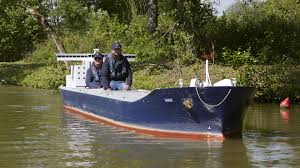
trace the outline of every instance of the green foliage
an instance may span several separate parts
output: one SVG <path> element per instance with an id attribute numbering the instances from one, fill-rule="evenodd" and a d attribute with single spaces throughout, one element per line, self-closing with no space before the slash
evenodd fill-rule
<path id="1" fill-rule="evenodd" d="M 16 62 L 14 63 L 0 63 L 0 83 L 10 85 L 21 85 L 21 82 L 25 77 L 33 72 L 43 65 L 42 64 L 32 63 Z"/>
<path id="2" fill-rule="evenodd" d="M 54 54 L 56 50 L 51 39 L 44 41 L 46 36 L 38 22 L 31 17 L 25 12 L 27 7 L 33 7 L 46 17 L 48 22 L 54 29 L 64 44 L 67 53 L 78 52 L 82 53 L 91 52 L 93 48 L 99 47 L 102 53 L 109 53 L 111 49 L 111 42 L 118 41 L 123 43 L 123 53 L 133 53 L 138 55 L 138 63 L 147 65 L 135 65 L 134 87 L 148 89 L 177 86 L 178 79 L 182 78 L 186 81 L 195 76 L 201 77 L 205 75 L 196 73 L 202 70 L 204 65 L 198 62 L 201 55 L 209 53 L 213 44 L 217 53 L 217 63 L 229 67 L 223 67 L 219 65 L 210 66 L 212 80 L 216 81 L 225 78 L 233 78 L 240 74 L 239 83 L 245 85 L 258 86 L 258 91 L 256 97 L 257 101 L 277 101 L 287 95 L 298 98 L 300 84 L 294 84 L 300 79 L 299 75 L 292 75 L 297 70 L 292 66 L 280 67 L 277 63 L 292 64 L 300 64 L 300 14 L 300 4 L 293 0 L 269 0 L 264 3 L 249 3 L 245 4 L 237 3 L 231 10 L 221 17 L 214 16 L 211 4 L 206 4 L 202 1 L 182 0 L 165 0 L 159 1 L 159 24 L 155 33 L 148 33 L 147 0 L 131 0 L 127 1 L 121 0 L 92 1 L 88 0 L 55 1 L 43 0 L 38 2 L 33 0 L 16 1 L 0 0 L 0 61 L 13 61 L 23 58 L 26 54 L 32 53 L 24 60 L 33 64 L 24 63 L 12 64 L 1 64 L 0 69 L 1 78 L 8 84 L 14 84 L 42 88 L 57 88 L 63 81 L 64 73 L 58 65 Z M 294 88 L 295 94 L 291 93 Z"/>
<path id="3" fill-rule="evenodd" d="M 166 0 L 159 2 L 161 11 L 159 15 L 169 15 L 173 22 L 172 24 L 175 30 L 179 31 L 183 31 L 191 37 L 194 56 L 197 56 L 211 50 L 211 42 L 215 41 L 211 37 L 206 30 L 206 26 L 215 19 L 216 16 L 213 16 L 213 9 L 210 3 L 202 1 L 182 0 L 178 1 L 176 0 Z M 161 22 L 158 23 L 161 24 Z"/>
<path id="4" fill-rule="evenodd" d="M 153 90 L 151 89 L 160 88 L 164 88 L 169 87 L 173 85 L 174 85 L 174 81 L 172 79 L 168 78 L 162 80 L 160 75 L 156 74 L 149 75 L 147 72 L 141 71 L 142 72 L 138 72 L 134 73 L 133 88 L 144 89 Z"/>
<path id="5" fill-rule="evenodd" d="M 14 63 L 1 63 L 0 66 L 0 84 L 13 85 L 18 85 L 28 87 L 36 88 L 53 89 L 57 89 L 60 85 L 64 84 L 65 75 L 68 73 L 60 66 L 59 65 L 53 66 L 48 66 L 44 64 L 40 64 L 34 63 L 36 64 L 20 62 L 16 62 Z"/>
<path id="6" fill-rule="evenodd" d="M 45 42 L 38 45 L 36 50 L 28 57 L 24 59 L 25 62 L 38 63 L 40 63 L 48 65 L 52 65 L 52 66 L 57 64 L 55 53 L 55 47 L 52 41 L 48 40 L 49 41 L 45 41 Z"/>
<path id="7" fill-rule="evenodd" d="M 41 67 L 29 75 L 28 75 L 20 82 L 22 86 L 34 88 L 54 89 L 58 89 L 59 86 L 64 84 L 66 82 L 64 81 L 66 73 L 68 72 L 63 71 L 61 67 L 59 66 L 55 67 L 49 66 L 43 66 L 45 67 Z"/>
<path id="8" fill-rule="evenodd" d="M 160 22 L 157 32 L 153 35 L 149 35 L 147 28 L 147 17 L 143 16 L 135 16 L 132 20 L 131 24 L 127 25 L 118 21 L 116 17 L 110 17 L 106 11 L 101 10 L 97 12 L 91 12 L 89 20 L 89 30 L 84 33 L 71 32 L 65 33 L 63 40 L 67 52 L 92 52 L 92 48 L 99 47 L 102 52 L 106 53 L 110 52 L 111 43 L 115 41 L 120 41 L 123 45 L 123 53 L 134 53 L 138 55 L 138 60 L 145 62 L 165 62 L 172 61 L 177 59 L 184 64 L 189 64 L 196 61 L 196 57 L 192 56 L 194 55 L 193 36 L 188 34 L 184 31 L 175 27 L 175 25 L 170 15 L 163 15 L 159 16 Z M 48 41 L 47 43 L 42 45 L 37 50 L 44 50 L 33 53 L 33 60 L 41 56 L 41 60 L 48 60 L 44 59 L 50 55 L 45 53 L 53 49 Z"/>
<path id="9" fill-rule="evenodd" d="M 231 65 L 235 67 L 238 67 L 244 65 L 250 65 L 257 64 L 257 60 L 251 56 L 249 50 L 244 51 L 236 50 L 238 51 L 233 51 L 226 48 L 224 48 L 221 56 L 218 57 L 218 61 L 220 61 L 227 65 Z"/>
<path id="10" fill-rule="evenodd" d="M 252 86 L 258 89 L 255 96 L 255 100 L 261 102 L 277 102 L 288 96 L 290 96 L 295 101 L 299 101 L 300 91 L 299 79 L 300 77 L 299 71 L 297 67 L 292 65 L 284 65 L 281 64 L 277 65 L 269 66 L 255 65 L 257 66 L 252 65 L 250 66 L 246 65 L 240 69 L 239 84 L 248 86 Z"/>
<path id="11" fill-rule="evenodd" d="M 183 6 L 180 12 L 180 9 L 177 15 L 176 14 L 176 18 L 177 20 L 178 18 L 180 26 L 184 29 L 183 30 L 189 34 L 193 35 L 193 39 L 194 47 L 196 52 L 195 55 L 198 55 L 202 53 L 206 52 L 211 49 L 211 45 L 212 39 L 210 38 L 205 30 L 205 26 L 214 19 L 213 12 L 211 5 L 208 3 L 204 3 L 201 1 L 183 1 Z"/>
<path id="12" fill-rule="evenodd" d="M 177 27 L 177 23 L 173 21 L 172 14 L 165 14 L 167 13 L 159 15 L 159 24 L 157 30 L 157 32 L 152 35 L 149 34 L 147 30 L 147 17 L 143 16 L 140 16 L 133 19 L 131 24 L 126 32 L 125 38 L 127 43 L 130 47 L 127 52 L 133 53 L 137 53 L 139 61 L 155 63 L 165 62 L 172 61 L 179 59 L 185 63 L 195 62 L 193 41 L 193 36 L 187 33 L 181 29 Z"/>
<path id="13" fill-rule="evenodd" d="M 127 32 L 126 31 L 128 28 L 128 26 L 124 24 L 118 22 L 117 18 L 115 17 L 110 17 L 108 13 L 106 11 L 100 10 L 92 14 L 90 20 L 91 20 L 90 29 L 86 32 L 85 36 L 87 37 L 82 40 L 87 40 L 92 43 L 90 44 L 92 47 L 97 46 L 95 45 L 99 46 L 101 51 L 104 52 L 110 52 L 110 47 L 112 42 L 115 41 L 121 41 L 122 43 L 122 39 L 126 39 Z M 127 46 L 124 44 L 123 42 L 124 46 Z"/>
<path id="14" fill-rule="evenodd" d="M 171 63 L 162 66 L 155 64 L 143 64 L 145 65 L 135 64 L 133 65 L 134 69 L 133 87 L 140 89 L 149 89 L 151 90 L 157 88 L 174 87 L 178 87 L 179 85 L 178 83 L 179 79 L 183 79 L 184 83 L 184 86 L 189 86 L 191 78 L 197 78 L 202 81 L 205 80 L 205 72 L 204 74 L 205 63 L 197 62 L 188 66 L 183 66 L 180 70 L 173 66 L 174 62 Z M 213 83 L 226 78 L 235 78 L 239 75 L 238 71 L 230 67 L 226 67 L 219 65 L 211 65 L 209 68 L 210 72 L 210 76 Z"/>
<path id="15" fill-rule="evenodd" d="M 30 17 L 25 13 L 25 9 L 19 2 L 15 1 L 11 1 L 6 3 L 1 1 L 0 10 L 0 16 L 1 14 L 0 21 L 0 61 L 14 61 L 22 59 L 26 54 L 34 49 L 34 45 L 38 42 L 42 41 L 46 37 L 42 30 L 41 26 L 38 25 L 37 22 Z"/>
<path id="16" fill-rule="evenodd" d="M 77 31 L 80 30 L 85 30 L 87 27 L 88 29 L 88 19 L 89 11 L 87 7 L 85 7 L 84 3 L 77 0 L 62 0 L 55 11 L 54 10 L 55 14 L 63 19 L 63 24 L 67 30 L 68 29 Z"/>
<path id="17" fill-rule="evenodd" d="M 298 49 L 300 46 L 300 38 L 296 35 L 300 33 L 300 18 L 298 14 L 300 11 L 300 4 L 292 0 L 268 0 L 267 2 L 246 6 L 242 4 L 238 4 L 229 12 L 223 16 L 217 19 L 215 23 L 213 24 L 214 28 L 209 30 L 212 38 L 215 39 L 217 48 L 220 53 L 224 47 L 225 47 L 233 51 L 239 51 L 248 50 L 253 58 L 257 60 L 259 63 L 268 64 L 274 64 L 288 60 L 294 63 L 299 63 L 300 54 Z"/>
<path id="18" fill-rule="evenodd" d="M 136 11 L 138 15 L 139 14 L 144 13 L 146 7 L 147 1 L 146 3 L 147 0 L 99 0 L 81 0 L 81 4 L 82 2 L 86 8 L 87 7 L 93 11 L 104 10 L 108 12 L 111 17 L 116 17 L 119 22 L 124 23 L 130 23 L 131 19 L 132 13 Z"/>

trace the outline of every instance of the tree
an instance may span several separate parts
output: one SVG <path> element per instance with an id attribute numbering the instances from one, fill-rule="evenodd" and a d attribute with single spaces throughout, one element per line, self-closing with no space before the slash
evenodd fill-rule
<path id="1" fill-rule="evenodd" d="M 28 53 L 34 50 L 34 45 L 39 42 L 44 40 L 46 36 L 43 31 L 41 26 L 38 25 L 37 22 L 26 14 L 26 9 L 19 1 L 15 0 L 0 0 L 0 38 L 1 36 L 0 45 L 0 61 L 16 61 L 21 59 Z"/>
<path id="2" fill-rule="evenodd" d="M 59 39 L 56 32 L 55 32 L 54 28 L 50 25 L 45 16 L 32 7 L 28 7 L 27 11 L 38 20 L 41 25 L 43 26 L 44 30 L 52 40 L 54 43 L 59 53 L 65 53 L 65 49 L 63 44 Z"/>
<path id="3" fill-rule="evenodd" d="M 148 18 L 149 16 L 148 23 L 148 29 L 150 33 L 154 33 L 155 32 L 158 25 L 158 4 L 157 6 L 158 1 L 156 0 L 149 0 L 148 7 Z"/>
<path id="4" fill-rule="evenodd" d="M 209 37 L 205 27 L 208 23 L 212 22 L 215 18 L 212 7 L 210 3 L 205 3 L 199 0 L 178 0 L 178 9 L 179 9 L 175 17 L 178 22 L 184 31 L 185 31 L 189 34 L 193 35 L 193 39 L 195 51 L 195 54 L 199 56 L 200 55 L 204 54 L 204 52 L 206 52 L 210 51 L 211 47 L 212 40 L 211 37 Z"/>
<path id="5" fill-rule="evenodd" d="M 251 4 L 238 3 L 234 5 L 228 13 L 218 19 L 215 25 L 217 31 L 215 36 L 217 47 L 226 48 L 232 51 L 249 51 L 252 57 L 254 57 L 259 63 L 266 64 L 270 64 L 287 61 L 290 62 L 299 63 L 300 54 L 299 50 L 300 44 L 300 39 L 298 35 L 300 32 L 300 18 L 298 14 L 300 11 L 300 3 L 293 0 L 269 0 L 263 3 L 256 3 L 252 2 Z"/>

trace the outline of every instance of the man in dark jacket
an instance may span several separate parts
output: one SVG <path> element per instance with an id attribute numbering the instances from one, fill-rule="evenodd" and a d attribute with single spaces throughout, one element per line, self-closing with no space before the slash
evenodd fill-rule
<path id="1" fill-rule="evenodd" d="M 130 90 L 130 88 L 132 84 L 132 74 L 131 67 L 127 59 L 127 58 L 122 55 L 122 45 L 116 42 L 112 44 L 112 49 L 111 53 L 107 56 L 103 65 L 103 72 L 102 81 L 103 87 L 106 91 L 106 89 L 119 90 Z"/>
<path id="2" fill-rule="evenodd" d="M 103 86 L 101 80 L 102 73 L 103 55 L 100 53 L 95 53 L 94 56 L 94 60 L 90 67 L 87 71 L 86 73 L 86 77 L 85 82 L 86 80 L 86 86 L 90 88 L 102 88 Z"/>

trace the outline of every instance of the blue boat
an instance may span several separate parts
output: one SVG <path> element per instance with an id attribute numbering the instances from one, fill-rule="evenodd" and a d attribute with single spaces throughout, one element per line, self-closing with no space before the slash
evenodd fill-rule
<path id="1" fill-rule="evenodd" d="M 91 57 L 86 54 L 86 59 L 82 65 L 73 65 L 71 75 L 66 77 L 67 82 L 67 86 L 61 86 L 60 90 L 64 105 L 65 111 L 77 114 L 89 119 L 121 128 L 129 130 L 133 130 L 138 133 L 151 135 L 160 137 L 205 140 L 214 140 L 221 141 L 230 137 L 241 137 L 241 136 L 246 109 L 254 94 L 255 89 L 251 87 L 241 87 L 218 83 L 213 86 L 209 84 L 209 80 L 205 82 L 201 85 L 196 83 L 193 87 L 180 87 L 157 89 L 151 91 L 147 90 L 115 91 L 108 91 L 101 89 L 91 89 L 81 86 L 80 78 L 84 78 L 86 67 L 86 63 Z M 65 59 L 65 55 L 58 55 L 61 61 Z M 69 54 L 68 58 L 70 61 L 71 57 Z"/>

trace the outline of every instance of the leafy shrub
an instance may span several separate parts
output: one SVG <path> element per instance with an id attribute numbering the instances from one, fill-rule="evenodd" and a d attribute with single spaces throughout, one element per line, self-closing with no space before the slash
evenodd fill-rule
<path id="1" fill-rule="evenodd" d="M 43 64 L 39 64 L 33 63 L 35 64 L 30 63 L 26 63 L 19 61 L 21 62 L 7 63 L 0 63 L 0 83 L 10 85 L 21 85 L 20 81 L 22 81 L 25 77 L 33 72 L 40 67 L 44 65 Z"/>
<path id="2" fill-rule="evenodd" d="M 23 1 L 1 1 L 0 2 L 0 38 L 0 61 L 7 61 L 11 62 L 16 61 L 23 59 L 26 54 L 33 51 L 35 47 L 35 44 L 40 42 L 44 40 L 46 36 L 43 30 L 41 25 L 34 19 L 27 14 L 26 9 L 23 5 Z"/>
<path id="3" fill-rule="evenodd" d="M 288 96 L 289 96 L 295 101 L 299 101 L 300 91 L 299 79 L 300 73 L 296 74 L 297 67 L 290 65 L 272 65 L 274 66 L 266 65 L 260 65 L 252 66 L 247 65 L 240 68 L 239 84 L 243 85 L 256 87 L 257 91 L 255 96 L 255 100 L 259 102 L 277 102 Z"/>
<path id="4" fill-rule="evenodd" d="M 123 44 L 123 52 L 127 53 L 138 54 L 138 61 L 156 63 L 173 61 L 177 59 L 184 64 L 190 64 L 195 62 L 196 58 L 194 55 L 193 36 L 178 28 L 170 15 L 164 14 L 159 17 L 160 23 L 155 34 L 150 34 L 147 30 L 147 16 L 135 15 L 132 19 L 130 25 L 119 22 L 117 18 L 109 16 L 106 11 L 99 10 L 98 12 L 92 12 L 89 16 L 89 28 L 85 33 L 71 32 L 65 31 L 63 41 L 67 52 L 82 52 L 80 53 L 91 52 L 97 46 L 101 52 L 106 53 L 110 52 L 111 48 L 111 42 L 118 41 Z M 45 59 L 51 56 L 43 53 L 50 50 L 49 49 L 50 42 L 40 46 L 37 50 L 44 50 L 42 51 L 38 51 L 33 53 L 31 60 L 35 60 L 39 61 L 43 60 L 48 61 L 50 60 Z M 41 57 L 41 60 L 36 58 Z"/>
<path id="5" fill-rule="evenodd" d="M 300 45 L 298 36 L 296 35 L 300 33 L 299 25 L 300 21 L 299 13 L 300 5 L 293 0 L 269 0 L 263 3 L 247 5 L 238 2 L 235 7 L 224 15 L 216 19 L 216 20 L 212 25 L 212 29 L 208 29 L 209 33 L 216 42 L 217 51 L 221 52 L 224 47 L 234 51 L 241 51 L 246 50 L 261 63 L 268 64 L 276 64 L 285 61 L 288 59 L 295 63 L 299 63 L 300 54 L 299 49 Z"/>
<path id="6" fill-rule="evenodd" d="M 56 65 L 57 63 L 55 53 L 56 50 L 54 45 L 52 41 L 50 40 L 48 40 L 43 43 L 39 44 L 37 48 L 31 55 L 24 59 L 25 62 L 38 63 L 42 63 L 48 65 Z"/>
<path id="7" fill-rule="evenodd" d="M 65 83 L 65 74 L 66 76 L 67 72 L 63 71 L 61 67 L 57 66 L 58 67 L 46 66 L 38 69 L 29 75 L 26 76 L 21 82 L 22 85 L 28 87 L 36 88 L 53 89 L 58 89 L 59 86 Z"/>
<path id="8" fill-rule="evenodd" d="M 258 61 L 254 58 L 252 56 L 248 50 L 244 51 L 239 50 L 235 51 L 229 50 L 231 49 L 224 48 L 222 53 L 220 57 L 218 57 L 218 61 L 219 60 L 223 63 L 227 65 L 231 65 L 237 67 L 247 64 L 256 64 L 257 62 Z"/>

